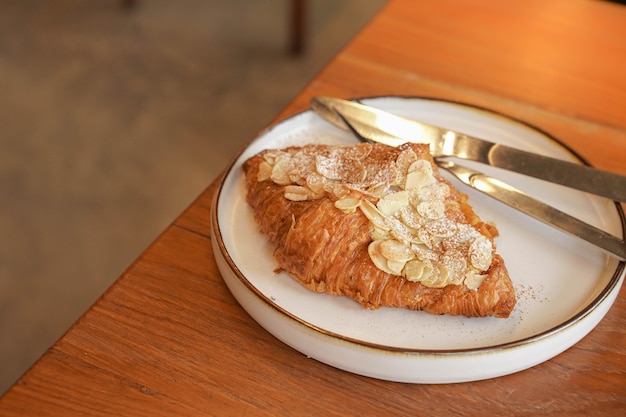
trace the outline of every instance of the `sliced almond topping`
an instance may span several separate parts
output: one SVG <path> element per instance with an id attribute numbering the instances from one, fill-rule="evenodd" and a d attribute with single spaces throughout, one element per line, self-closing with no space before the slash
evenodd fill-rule
<path id="1" fill-rule="evenodd" d="M 370 195 L 374 197 L 381 198 L 385 196 L 388 192 L 389 188 L 389 185 L 385 183 L 378 183 L 367 188 L 366 192 Z"/>
<path id="2" fill-rule="evenodd" d="M 415 232 L 421 227 L 425 224 L 425 220 L 411 206 L 407 206 L 400 210 L 400 218 L 403 223 L 408 227 L 415 230 Z"/>
<path id="3" fill-rule="evenodd" d="M 384 165 L 379 165 L 373 164 L 367 165 L 367 182 L 370 184 L 376 184 L 385 183 L 391 185 L 396 185 L 397 171 L 396 164 L 392 162 Z"/>
<path id="4" fill-rule="evenodd" d="M 377 207 L 372 204 L 369 200 L 364 199 L 361 203 L 359 207 L 365 216 L 372 222 L 374 226 L 380 229 L 388 231 L 390 228 L 385 219 L 384 215 L 379 211 Z"/>
<path id="5" fill-rule="evenodd" d="M 403 207 L 407 207 L 409 204 L 409 196 L 408 192 L 404 191 L 400 191 L 388 195 L 380 199 L 376 205 L 382 214 L 386 216 L 392 216 L 400 212 Z"/>
<path id="6" fill-rule="evenodd" d="M 446 238 L 451 237 L 458 233 L 459 228 L 457 224 L 453 221 L 446 218 L 442 218 L 430 222 L 424 227 L 425 231 L 434 237 L 441 238 Z"/>
<path id="7" fill-rule="evenodd" d="M 394 273 L 388 266 L 388 262 L 387 258 L 383 256 L 380 252 L 379 248 L 382 241 L 376 240 L 369 244 L 368 249 L 368 253 L 372 261 L 376 267 L 380 269 L 384 272 L 392 274 Z"/>
<path id="8" fill-rule="evenodd" d="M 439 260 L 439 254 L 435 251 L 422 244 L 416 244 L 411 244 L 411 248 L 414 253 L 419 260 L 424 261 L 429 261 L 435 262 Z"/>
<path id="9" fill-rule="evenodd" d="M 371 153 L 372 147 L 366 144 L 359 144 L 352 147 L 346 149 L 344 153 L 344 158 L 360 161 L 368 157 Z"/>
<path id="10" fill-rule="evenodd" d="M 405 242 L 410 242 L 419 243 L 420 241 L 419 237 L 415 235 L 416 234 L 400 220 L 394 217 L 389 217 L 385 219 L 387 224 L 389 227 L 390 234 L 400 241 Z"/>
<path id="11" fill-rule="evenodd" d="M 484 271 L 488 269 L 492 262 L 493 246 L 489 239 L 482 235 L 473 240 L 469 247 L 469 258 L 472 265 L 474 267 L 480 271 Z"/>
<path id="12" fill-rule="evenodd" d="M 347 170 L 345 174 L 345 180 L 349 183 L 355 184 L 364 183 L 367 177 L 368 173 L 366 168 L 363 164 L 358 161 L 351 161 L 351 164 L 346 164 Z"/>
<path id="13" fill-rule="evenodd" d="M 432 288 L 442 288 L 449 284 L 447 280 L 442 276 L 440 268 L 433 268 L 430 274 L 423 277 L 420 282 L 425 286 Z"/>
<path id="14" fill-rule="evenodd" d="M 409 246 L 399 241 L 392 239 L 383 240 L 379 246 L 379 250 L 382 255 L 391 261 L 398 262 L 406 262 L 411 260 L 415 258 L 415 255 Z"/>
<path id="15" fill-rule="evenodd" d="M 460 284 L 464 278 L 467 267 L 467 263 L 465 259 L 461 254 L 451 251 L 444 254 L 439 265 L 439 270 L 441 274 L 441 284 Z"/>
<path id="16" fill-rule="evenodd" d="M 376 227 L 375 226 L 373 232 L 372 230 L 371 236 L 374 241 L 378 241 L 387 239 L 391 238 L 391 237 L 388 230 L 386 230 Z"/>
<path id="17" fill-rule="evenodd" d="M 264 161 L 259 164 L 259 169 L 257 177 L 258 182 L 259 181 L 265 181 L 271 178 L 272 171 L 272 167 L 268 162 Z"/>
<path id="18" fill-rule="evenodd" d="M 341 183 L 337 182 L 328 182 L 324 187 L 325 191 L 339 199 L 343 198 L 347 196 L 351 193 L 351 190 Z"/>
<path id="19" fill-rule="evenodd" d="M 306 183 L 307 187 L 311 189 L 315 193 L 325 193 L 325 187 L 328 183 L 328 179 L 320 174 L 316 172 L 310 172 L 306 177 Z"/>
<path id="20" fill-rule="evenodd" d="M 361 199 L 357 197 L 345 197 L 338 200 L 334 203 L 335 207 L 341 210 L 346 213 L 351 213 L 355 211 L 357 207 L 359 207 L 361 203 Z"/>
<path id="21" fill-rule="evenodd" d="M 417 211 L 422 217 L 433 220 L 442 218 L 445 214 L 445 205 L 442 201 L 436 200 L 434 201 L 426 201 L 419 203 L 417 207 Z"/>
<path id="22" fill-rule="evenodd" d="M 444 183 L 436 183 L 425 186 L 418 190 L 417 196 L 421 201 L 425 201 L 442 200 L 449 195 L 450 191 L 449 186 Z"/>
<path id="23" fill-rule="evenodd" d="M 406 264 L 406 261 L 397 261 L 387 260 L 387 267 L 392 274 L 397 275 L 401 275 L 404 268 Z"/>
<path id="24" fill-rule="evenodd" d="M 403 275 L 406 279 L 410 281 L 417 282 L 429 279 L 433 274 L 433 268 L 427 265 L 423 262 L 419 260 L 412 260 L 407 262 L 403 270 Z"/>
<path id="25" fill-rule="evenodd" d="M 465 278 L 464 283 L 468 288 L 474 290 L 478 289 L 484 280 L 487 276 L 486 274 L 481 274 L 473 272 L 471 272 L 467 274 Z"/>
<path id="26" fill-rule="evenodd" d="M 290 163 L 290 159 L 287 157 L 283 157 L 276 160 L 272 170 L 271 176 L 271 180 L 277 184 L 282 185 L 286 185 L 291 184 L 290 171 L 289 173 Z"/>
<path id="27" fill-rule="evenodd" d="M 281 151 L 270 151 L 263 154 L 263 156 L 264 160 L 272 166 L 275 164 L 277 158 L 281 156 L 283 157 L 287 154 L 286 153 Z"/>
<path id="28" fill-rule="evenodd" d="M 309 189 L 301 186 L 293 185 L 289 185 L 285 187 L 284 197 L 289 200 L 294 201 L 305 201 L 310 198 L 311 193 Z"/>
<path id="29" fill-rule="evenodd" d="M 394 184 L 402 188 L 406 188 L 406 184 L 407 174 L 409 168 L 418 158 L 414 151 L 410 147 L 402 150 L 396 161 L 396 178 Z"/>
<path id="30" fill-rule="evenodd" d="M 342 179 L 344 174 L 343 167 L 337 161 L 337 160 L 330 157 L 319 155 L 316 158 L 315 163 L 316 171 L 320 174 L 329 179 L 338 181 Z"/>
<path id="31" fill-rule="evenodd" d="M 406 177 L 405 189 L 410 190 L 418 190 L 423 187 L 431 185 L 436 182 L 431 164 L 427 161 L 423 160 L 417 160 L 410 165 Z"/>

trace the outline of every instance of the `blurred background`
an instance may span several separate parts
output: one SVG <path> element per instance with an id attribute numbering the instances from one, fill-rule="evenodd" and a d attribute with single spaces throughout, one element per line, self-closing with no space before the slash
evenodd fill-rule
<path id="1" fill-rule="evenodd" d="M 308 0 L 306 11 L 307 20 L 305 49 L 301 55 L 289 54 L 290 0 L 139 0 L 129 9 L 119 0 L 0 0 L 0 396 L 45 352 L 123 271 L 215 178 L 242 144 L 270 122 L 304 85 L 384 6 L 385 0 Z"/>

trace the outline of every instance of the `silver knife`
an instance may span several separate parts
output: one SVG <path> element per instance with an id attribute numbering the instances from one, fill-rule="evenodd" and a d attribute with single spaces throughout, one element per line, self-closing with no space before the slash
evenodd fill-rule
<path id="1" fill-rule="evenodd" d="M 626 261 L 626 243 L 614 236 L 533 198 L 503 182 L 476 171 L 458 165 L 450 161 L 438 159 L 437 164 L 468 185 L 528 215 L 597 246 L 608 254 L 622 261 Z M 361 140 L 380 142 L 393 146 L 397 146 L 407 141 L 371 125 L 369 120 L 354 119 L 343 113 L 343 108 L 337 109 L 331 104 L 314 98 L 311 104 L 313 109 L 324 118 L 338 127 L 352 132 Z M 363 106 L 367 112 L 368 107 Z M 373 118 L 374 124 L 377 119 Z"/>
<path id="2" fill-rule="evenodd" d="M 344 118 L 353 126 L 358 126 L 360 134 L 365 138 L 395 146 L 407 141 L 414 142 L 429 143 L 433 157 L 451 156 L 483 163 L 555 183 L 619 201 L 626 202 L 626 177 L 613 173 L 517 149 L 487 141 L 461 133 L 409 119 L 351 101 L 327 97 L 314 97 L 311 102 L 312 108 L 319 113 L 323 113 L 333 124 L 342 127 Z"/>

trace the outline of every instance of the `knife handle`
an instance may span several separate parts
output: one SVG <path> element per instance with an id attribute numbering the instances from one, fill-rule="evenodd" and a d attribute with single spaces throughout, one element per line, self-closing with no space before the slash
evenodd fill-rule
<path id="1" fill-rule="evenodd" d="M 516 172 L 608 198 L 615 201 L 626 202 L 626 177 L 609 172 L 596 169 L 592 167 L 532 153 L 502 145 L 463 135 L 456 135 L 454 143 L 447 147 L 446 153 L 450 156 L 473 160 L 496 167 Z"/>

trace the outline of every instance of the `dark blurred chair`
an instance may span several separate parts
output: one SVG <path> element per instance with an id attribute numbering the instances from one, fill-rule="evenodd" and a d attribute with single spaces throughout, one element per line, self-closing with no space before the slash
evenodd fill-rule
<path id="1" fill-rule="evenodd" d="M 292 54 L 297 55 L 301 54 L 304 50 L 306 46 L 307 15 L 307 0 L 290 0 L 291 5 L 290 22 L 290 43 L 289 47 Z"/>

